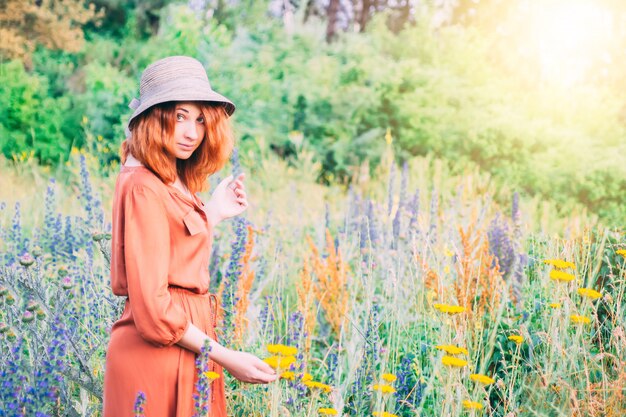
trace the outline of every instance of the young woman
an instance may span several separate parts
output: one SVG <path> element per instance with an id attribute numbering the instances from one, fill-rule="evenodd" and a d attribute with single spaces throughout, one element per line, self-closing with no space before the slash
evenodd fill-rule
<path id="1" fill-rule="evenodd" d="M 218 171 L 225 165 L 234 146 L 229 118 L 236 108 L 231 101 L 212 90 L 202 64 L 193 58 L 177 56 L 160 60 L 147 67 L 141 77 L 140 100 L 134 99 L 130 106 L 134 109 L 121 150 L 122 167 L 117 179 L 113 204 L 113 218 L 111 266 L 111 286 L 116 295 L 127 297 L 123 315 L 113 326 L 107 351 L 104 384 L 104 417 L 133 416 L 133 407 L 139 391 L 146 395 L 145 415 L 151 417 L 191 417 L 194 413 L 195 358 L 206 340 L 210 343 L 210 367 L 222 377 L 212 382 L 210 416 L 227 416 L 222 368 L 244 383 L 269 383 L 277 378 L 275 372 L 256 356 L 221 346 L 216 339 L 216 297 L 208 292 L 210 278 L 208 271 L 213 227 L 223 219 L 241 214 L 247 207 L 243 173 L 236 178 L 228 177 L 217 186 L 208 202 L 203 203 L 195 193 L 206 188 L 208 176 Z"/>

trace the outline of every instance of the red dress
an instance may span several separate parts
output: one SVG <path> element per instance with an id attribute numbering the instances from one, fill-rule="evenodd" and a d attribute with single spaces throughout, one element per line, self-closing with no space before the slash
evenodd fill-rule
<path id="1" fill-rule="evenodd" d="M 195 353 L 176 345 L 191 322 L 215 340 L 216 297 L 208 292 L 210 278 L 208 271 L 212 241 L 212 226 L 208 223 L 203 203 L 196 197 L 192 200 L 175 188 L 165 184 L 145 166 L 129 167 L 123 166 L 117 179 L 113 203 L 113 218 L 111 268 L 111 284 L 114 294 L 128 298 L 121 318 L 113 326 L 107 351 L 104 381 L 104 417 L 134 416 L 133 408 L 139 390 L 147 395 L 144 410 L 146 417 L 191 417 L 195 413 L 193 396 L 196 379 Z M 209 416 L 226 417 L 226 406 L 222 368 L 212 361 L 209 369 L 219 373 L 220 378 L 212 382 Z"/>

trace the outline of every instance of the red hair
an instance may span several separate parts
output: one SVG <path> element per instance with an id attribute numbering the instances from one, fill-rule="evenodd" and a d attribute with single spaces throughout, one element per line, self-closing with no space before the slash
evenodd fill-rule
<path id="1" fill-rule="evenodd" d="M 200 145 L 187 160 L 176 159 L 174 149 L 173 137 L 175 128 L 175 114 L 177 102 L 166 102 L 151 107 L 131 121 L 129 128 L 131 132 L 131 136 L 122 142 L 120 153 L 121 161 L 125 163 L 129 153 L 167 184 L 173 183 L 178 175 L 187 188 L 193 193 L 206 190 L 208 186 L 208 176 L 222 169 L 228 160 L 234 147 L 234 141 L 231 124 L 224 107 L 205 102 L 193 102 L 199 107 L 204 119 L 205 135 Z"/>

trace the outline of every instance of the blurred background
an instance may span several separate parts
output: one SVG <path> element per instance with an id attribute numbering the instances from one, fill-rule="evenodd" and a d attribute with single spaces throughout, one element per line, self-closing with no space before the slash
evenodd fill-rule
<path id="1" fill-rule="evenodd" d="M 166 1 L 7 0 L 0 2 L 0 79 L 0 164 L 5 180 L 14 185 L 34 170 L 62 177 L 71 165 L 71 152 L 84 154 L 104 177 L 116 171 L 123 127 L 130 113 L 127 104 L 137 95 L 141 71 L 154 60 L 169 55 L 191 55 L 205 63 L 213 88 L 232 99 L 238 107 L 234 120 L 242 163 L 253 162 L 269 151 L 294 164 L 306 149 L 316 163 L 315 181 L 346 186 L 364 172 L 374 175 L 388 143 L 398 164 L 423 155 L 440 160 L 455 174 L 476 168 L 500 189 L 519 191 L 525 197 L 552 202 L 560 213 L 584 212 L 608 225 L 620 225 L 626 213 L 626 1 L 614 0 L 218 0 Z"/>

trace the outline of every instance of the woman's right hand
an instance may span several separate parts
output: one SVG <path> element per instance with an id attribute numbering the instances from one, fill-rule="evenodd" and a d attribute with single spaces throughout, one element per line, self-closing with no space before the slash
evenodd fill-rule
<path id="1" fill-rule="evenodd" d="M 218 363 L 233 376 L 240 381 L 249 383 L 260 384 L 264 384 L 275 381 L 278 377 L 275 371 L 266 363 L 257 357 L 249 353 L 240 351 L 236 351 L 220 346 L 209 354 L 210 358 Z"/>

